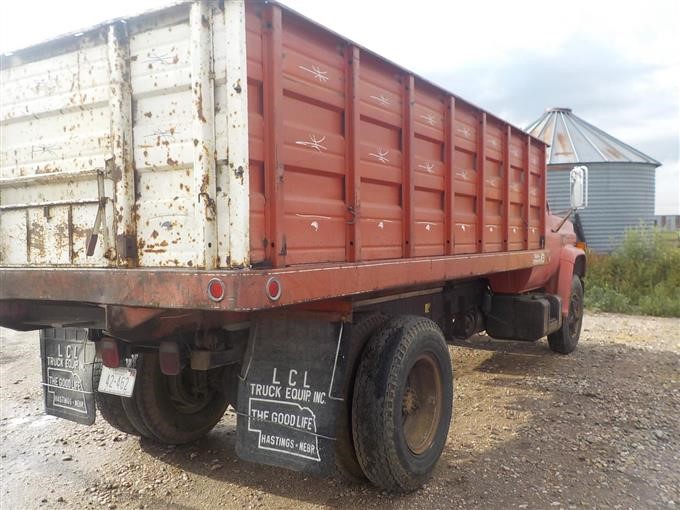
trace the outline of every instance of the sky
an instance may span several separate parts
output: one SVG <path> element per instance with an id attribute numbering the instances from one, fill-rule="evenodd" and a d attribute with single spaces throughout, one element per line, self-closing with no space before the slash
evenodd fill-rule
<path id="1" fill-rule="evenodd" d="M 575 114 L 663 163 L 657 174 L 657 214 L 680 214 L 680 0 L 648 0 L 644 2 L 605 0 L 573 0 L 569 2 L 547 2 L 543 0 L 477 0 L 471 3 L 445 0 L 343 0 L 282 0 L 286 5 L 522 128 L 534 121 L 545 109 L 556 106 L 572 108 Z M 112 3 L 87 0 L 13 0 L 4 3 L 0 11 L 0 52 L 4 53 L 109 19 L 169 4 L 168 0 L 118 0 Z"/>

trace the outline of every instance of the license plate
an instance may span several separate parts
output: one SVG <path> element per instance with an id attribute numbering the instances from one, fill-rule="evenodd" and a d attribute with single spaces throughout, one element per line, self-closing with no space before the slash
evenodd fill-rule
<path id="1" fill-rule="evenodd" d="M 136 376 L 136 369 L 124 367 L 112 368 L 104 366 L 103 365 L 98 388 L 99 392 L 111 394 L 130 398 L 133 393 Z"/>

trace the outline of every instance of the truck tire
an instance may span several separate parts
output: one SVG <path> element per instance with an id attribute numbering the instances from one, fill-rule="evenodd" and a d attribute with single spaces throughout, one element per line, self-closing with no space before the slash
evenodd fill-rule
<path id="1" fill-rule="evenodd" d="M 132 435 L 141 436 L 141 433 L 134 426 L 130 420 L 123 406 L 122 397 L 95 391 L 95 402 L 100 415 L 109 425 L 121 432 Z"/>
<path id="2" fill-rule="evenodd" d="M 95 403 L 100 416 L 110 425 L 121 432 L 132 435 L 139 436 L 139 431 L 133 426 L 124 409 L 121 397 L 115 395 L 99 392 L 98 387 L 102 369 L 102 363 L 100 359 L 96 359 L 93 369 L 93 386 L 95 394 Z"/>
<path id="3" fill-rule="evenodd" d="M 166 376 L 161 372 L 157 352 L 145 352 L 139 359 L 137 365 L 137 376 L 135 392 L 132 399 L 145 426 L 158 441 L 165 444 L 184 444 L 197 440 L 211 430 L 220 420 L 224 414 L 228 405 L 227 399 L 224 393 L 211 387 L 208 380 L 210 372 L 193 371 L 186 366 L 178 376 Z M 202 380 L 205 384 L 196 384 L 196 380 Z"/>
<path id="4" fill-rule="evenodd" d="M 575 274 L 572 279 L 572 288 L 570 298 L 568 317 L 563 318 L 562 326 L 556 331 L 548 335 L 548 343 L 552 351 L 562 354 L 569 354 L 575 350 L 579 341 L 582 324 L 584 305 L 584 294 L 583 285 L 579 276 Z"/>
<path id="5" fill-rule="evenodd" d="M 429 319 L 415 316 L 402 316 L 389 321 L 371 338 L 362 355 L 354 387 L 352 421 L 354 442 L 358 460 L 364 473 L 372 483 L 389 492 L 407 492 L 417 489 L 428 479 L 444 448 L 452 415 L 453 385 L 451 361 L 444 337 L 439 327 Z"/>
<path id="6" fill-rule="evenodd" d="M 145 438 L 157 441 L 158 439 L 145 424 L 142 418 L 136 401 L 133 394 L 133 398 L 121 397 L 121 401 L 125 414 L 133 427 L 138 431 L 139 435 Z M 135 392 L 138 392 L 135 387 Z"/>
<path id="7" fill-rule="evenodd" d="M 356 360 L 371 336 L 388 320 L 384 314 L 375 313 L 365 317 L 352 327 L 352 343 L 349 356 L 350 365 L 347 372 L 344 392 L 345 400 L 338 416 L 336 430 L 335 456 L 338 473 L 348 481 L 362 481 L 366 479 L 362 469 L 357 459 L 352 432 L 352 407 L 354 384 L 357 368 Z"/>

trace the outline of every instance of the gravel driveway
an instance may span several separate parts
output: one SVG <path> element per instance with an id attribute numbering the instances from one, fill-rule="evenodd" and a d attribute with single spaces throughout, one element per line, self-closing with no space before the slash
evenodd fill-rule
<path id="1" fill-rule="evenodd" d="M 0 505 L 2 509 L 21 508 L 303 508 L 507 508 L 530 509 L 591 508 L 680 508 L 680 320 L 605 314 L 587 314 L 579 349 L 568 357 L 551 354 L 544 340 L 535 344 L 493 341 L 483 336 L 450 348 L 455 370 L 455 413 L 446 449 L 432 479 L 424 488 L 410 495 L 395 497 L 379 492 L 367 485 L 320 479 L 241 461 L 235 456 L 235 415 L 229 412 L 215 430 L 198 443 L 169 449 L 116 431 L 100 420 L 89 428 L 42 415 L 38 334 L 1 330 L 0 357 Z"/>

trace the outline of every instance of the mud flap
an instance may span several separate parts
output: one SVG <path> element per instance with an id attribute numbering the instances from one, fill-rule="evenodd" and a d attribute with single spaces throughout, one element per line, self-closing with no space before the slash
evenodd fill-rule
<path id="1" fill-rule="evenodd" d="M 242 459 L 322 476 L 331 475 L 335 469 L 335 438 L 336 418 L 344 399 L 343 390 L 347 356 L 350 342 L 351 324 L 304 318 L 280 318 L 259 319 L 251 330 L 251 336 L 239 383 L 237 430 L 237 453 Z"/>
<path id="2" fill-rule="evenodd" d="M 45 413 L 87 425 L 91 425 L 95 422 L 96 412 L 94 394 L 94 374 L 95 344 L 87 340 L 87 330 L 80 328 L 52 328 L 41 330 L 40 339 Z"/>

